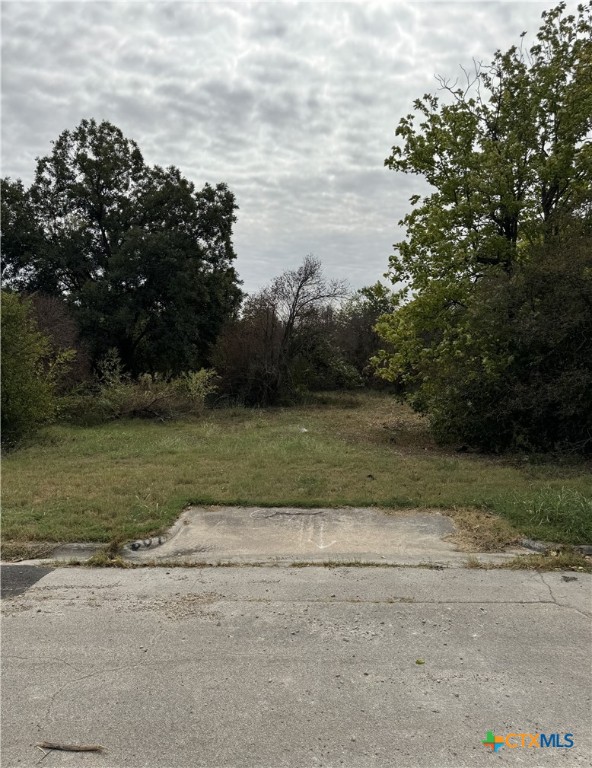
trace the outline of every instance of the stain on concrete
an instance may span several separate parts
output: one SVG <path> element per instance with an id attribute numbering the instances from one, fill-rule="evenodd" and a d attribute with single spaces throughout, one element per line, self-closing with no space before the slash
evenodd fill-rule
<path id="1" fill-rule="evenodd" d="M 44 576 L 52 572 L 53 568 L 39 567 L 28 565 L 1 565 L 1 597 L 4 598 L 16 596 L 22 594 Z"/>

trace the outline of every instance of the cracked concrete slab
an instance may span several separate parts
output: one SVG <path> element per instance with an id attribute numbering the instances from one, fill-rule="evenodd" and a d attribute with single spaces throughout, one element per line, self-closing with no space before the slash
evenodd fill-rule
<path id="1" fill-rule="evenodd" d="M 230 562 L 353 561 L 410 564 L 421 562 L 437 562 L 466 561 L 467 554 L 458 552 L 450 537 L 455 531 L 453 520 L 438 511 L 402 511 L 392 514 L 373 508 L 320 509 L 245 507 L 192 507 L 185 510 L 168 534 L 161 539 L 135 542 L 125 547 L 125 557 L 136 562 Z"/>
<path id="2" fill-rule="evenodd" d="M 433 768 L 485 768 L 494 759 L 530 766 L 588 766 L 592 747 L 590 720 L 591 575 L 505 571 L 403 569 L 250 567 L 205 569 L 181 568 L 120 570 L 56 569 L 21 595 L 3 600 L 2 765 L 33 765 L 44 756 L 34 746 L 42 740 L 102 744 L 105 754 L 49 753 L 42 765 L 100 768 L 242 768 L 319 766 Z M 573 732 L 573 749 L 507 749 L 494 757 L 480 742 L 491 728 L 496 733 Z"/>

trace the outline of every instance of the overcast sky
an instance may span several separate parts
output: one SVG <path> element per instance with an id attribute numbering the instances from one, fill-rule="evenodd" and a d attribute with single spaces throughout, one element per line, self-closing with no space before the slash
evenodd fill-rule
<path id="1" fill-rule="evenodd" d="M 225 181 L 235 194 L 240 208 L 234 235 L 238 270 L 247 291 L 256 290 L 285 269 L 297 266 L 308 252 L 321 259 L 330 277 L 347 278 L 354 289 L 376 282 L 386 270 L 393 243 L 403 235 L 396 224 L 409 209 L 408 198 L 420 188 L 418 179 L 399 175 L 384 167 L 398 120 L 410 110 L 413 99 L 437 89 L 435 73 L 455 77 L 473 58 L 489 60 L 496 48 L 509 48 L 525 30 L 531 43 L 540 25 L 541 12 L 555 2 L 386 2 L 382 3 L 200 2 L 15 2 L 2 2 L 2 174 L 31 182 L 36 158 L 49 153 L 50 142 L 85 118 L 110 121 L 138 143 L 148 164 L 175 165 L 198 186 Z"/>

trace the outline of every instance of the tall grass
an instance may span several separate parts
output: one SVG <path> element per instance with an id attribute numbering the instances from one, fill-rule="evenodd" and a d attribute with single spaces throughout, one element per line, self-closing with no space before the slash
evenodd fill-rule
<path id="1" fill-rule="evenodd" d="M 57 425 L 46 430 L 42 441 L 5 457 L 3 470 L 3 536 L 10 540 L 101 541 L 151 535 L 165 530 L 188 503 L 323 506 L 440 507 L 486 507 L 504 516 L 525 534 L 563 541 L 591 540 L 589 507 L 592 491 L 590 465 L 537 464 L 468 454 L 438 448 L 431 439 L 423 420 L 385 394 L 362 394 L 357 396 L 331 397 L 330 405 L 315 404 L 289 409 L 223 409 L 208 412 L 202 417 L 166 422 L 120 421 L 89 427 Z M 541 506 L 538 500 L 558 497 L 558 506 Z"/>
<path id="2" fill-rule="evenodd" d="M 514 494 L 493 504 L 493 508 L 509 519 L 528 536 L 533 538 L 570 544 L 585 543 L 592 543 L 592 495 L 570 487 L 561 486 L 560 488 L 543 488 L 532 494 Z"/>

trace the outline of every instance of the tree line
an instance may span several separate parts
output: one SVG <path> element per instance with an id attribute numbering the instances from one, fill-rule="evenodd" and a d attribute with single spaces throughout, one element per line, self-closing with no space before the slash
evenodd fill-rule
<path id="1" fill-rule="evenodd" d="M 350 297 L 344 283 L 325 279 L 320 261 L 308 255 L 299 268 L 282 273 L 270 286 L 251 296 L 244 296 L 234 265 L 233 229 L 237 207 L 233 193 L 222 183 L 199 190 L 174 167 L 147 166 L 138 146 L 108 121 L 83 120 L 75 130 L 61 133 L 48 156 L 38 159 L 33 183 L 27 189 L 20 180 L 2 179 L 3 325 L 2 433 L 4 446 L 16 444 L 27 433 L 56 414 L 89 421 L 132 416 L 163 417 L 200 409 L 215 389 L 222 401 L 262 406 L 293 402 L 309 389 L 358 386 L 372 378 L 368 365 L 370 354 L 378 350 L 378 336 L 371 328 L 387 305 L 362 296 Z"/>
<path id="2" fill-rule="evenodd" d="M 179 403 L 193 390 L 195 402 L 213 390 L 211 378 L 195 379 L 197 371 L 215 368 L 219 397 L 258 406 L 294 402 L 307 390 L 376 385 L 378 376 L 415 409 L 427 414 L 436 438 L 490 451 L 511 449 L 592 451 L 592 27 L 590 2 L 568 16 L 563 2 L 543 15 L 536 42 L 527 49 L 523 41 L 464 72 L 461 82 L 441 78 L 439 91 L 416 100 L 396 129 L 397 142 L 385 164 L 395 172 L 423 176 L 432 189 L 428 195 L 411 197 L 411 209 L 401 222 L 407 233 L 388 263 L 393 292 L 378 283 L 352 295 L 343 282 L 326 280 L 320 262 L 311 255 L 253 295 L 244 296 L 234 265 L 233 229 L 238 205 L 225 183 L 198 189 L 174 167 L 147 166 L 137 145 L 109 123 L 84 120 L 75 130 L 62 132 L 49 155 L 38 160 L 33 184 L 27 189 L 19 180 L 2 179 L 2 233 L 5 334 L 18 327 L 29 337 L 29 352 L 21 356 L 46 384 L 61 389 L 111 382 L 109 414 L 158 413 L 157 402 Z M 114 377 L 136 393 L 127 411 L 114 396 Z M 10 375 L 18 366 L 3 353 L 8 398 L 23 405 L 23 397 L 11 394 Z M 15 303 L 15 296 L 29 297 L 32 309 Z M 175 381 L 174 397 L 166 385 Z"/>

